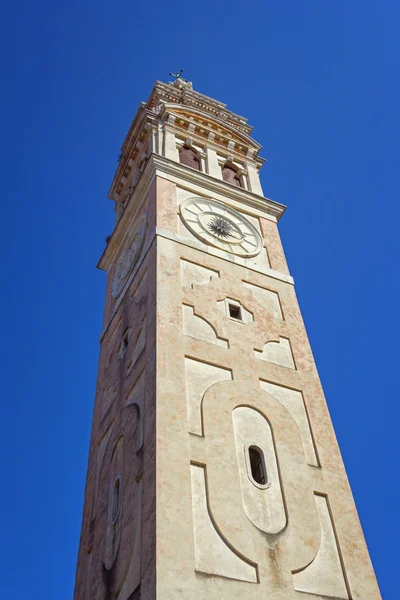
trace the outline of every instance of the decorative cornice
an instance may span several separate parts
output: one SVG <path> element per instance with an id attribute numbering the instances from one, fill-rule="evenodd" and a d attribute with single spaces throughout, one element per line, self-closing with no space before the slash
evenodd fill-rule
<path id="1" fill-rule="evenodd" d="M 258 151 L 262 148 L 260 144 L 246 133 L 238 129 L 231 123 L 223 120 L 218 116 L 205 114 L 205 111 L 196 107 L 184 105 L 179 105 L 172 103 L 165 103 L 160 112 L 160 118 L 162 118 L 164 113 L 168 115 L 172 113 L 177 118 L 184 118 L 186 114 L 189 115 L 195 115 L 198 117 L 203 118 L 207 123 L 207 118 L 215 124 L 219 124 L 226 132 L 230 132 L 234 136 L 243 141 L 243 143 L 250 146 Z M 204 124 L 204 131 L 214 131 L 205 125 Z M 227 134 L 221 132 L 223 136 Z"/>
<path id="2" fill-rule="evenodd" d="M 258 155 L 261 148 L 260 144 L 250 137 L 252 129 L 247 123 L 247 119 L 238 115 L 227 109 L 225 104 L 198 92 L 193 90 L 190 85 L 182 85 L 183 80 L 177 80 L 181 84 L 156 82 L 147 102 L 141 102 L 121 148 L 120 159 L 108 194 L 109 198 L 117 202 L 121 202 L 120 194 L 124 187 L 124 183 L 132 176 L 133 170 L 137 166 L 135 157 L 141 152 L 141 146 L 152 146 L 151 135 L 156 141 L 158 128 L 170 115 L 172 126 L 176 116 L 178 133 L 180 129 L 184 135 L 198 138 L 202 143 L 219 150 L 233 152 L 246 159 L 252 161 L 259 170 L 265 160 Z M 154 146 L 149 151 L 154 151 Z M 167 128 L 165 122 L 163 128 Z"/>
<path id="3" fill-rule="evenodd" d="M 202 172 L 198 171 L 157 154 L 151 154 L 134 192 L 127 204 L 123 214 L 117 224 L 102 255 L 97 267 L 104 270 L 109 270 L 115 256 L 124 240 L 127 234 L 129 224 L 136 216 L 145 199 L 149 189 L 156 176 L 162 177 L 166 175 L 176 177 L 179 181 L 199 186 L 212 196 L 214 194 L 223 195 L 226 199 L 240 204 L 245 207 L 259 211 L 272 216 L 278 221 L 286 210 L 285 206 L 267 198 L 255 194 L 242 188 L 237 187 Z"/>
<path id="4" fill-rule="evenodd" d="M 166 158 L 160 155 L 152 154 L 151 158 L 154 164 L 155 168 L 161 170 L 157 174 L 161 176 L 165 173 L 175 176 L 184 181 L 198 185 L 213 193 L 222 194 L 225 198 L 233 200 L 251 208 L 254 208 L 274 217 L 278 221 L 286 210 L 286 206 L 264 197 L 255 194 L 245 189 L 230 184 L 221 179 L 213 177 L 206 173 L 201 172 Z"/>
<path id="5" fill-rule="evenodd" d="M 160 101 L 189 106 L 197 108 L 211 116 L 219 118 L 224 122 L 228 123 L 240 131 L 248 135 L 252 132 L 252 127 L 247 124 L 247 119 L 234 113 L 226 108 L 226 104 L 209 97 L 188 87 L 178 88 L 172 83 L 164 83 L 157 80 L 146 106 L 150 110 L 155 109 L 160 103 Z"/>
<path id="6" fill-rule="evenodd" d="M 218 154 L 231 153 L 236 155 L 239 161 L 252 162 L 259 170 L 267 160 L 258 155 L 261 145 L 248 135 L 238 130 L 231 125 L 216 117 L 207 115 L 201 110 L 189 106 L 181 106 L 167 102 L 162 107 L 159 113 L 159 117 L 171 131 L 174 131 L 177 140 L 188 135 L 201 147 L 213 148 Z"/>
<path id="7" fill-rule="evenodd" d="M 155 168 L 149 168 L 150 159 L 144 170 L 132 195 L 129 200 L 123 213 L 116 225 L 101 256 L 97 266 L 100 269 L 108 271 L 112 263 L 114 257 L 118 252 L 129 232 L 129 224 L 135 219 L 143 204 L 146 198 L 151 185 L 155 177 Z"/>
<path id="8" fill-rule="evenodd" d="M 118 186 L 122 178 L 130 169 L 130 163 L 134 149 L 137 144 L 140 137 L 143 134 L 145 127 L 153 122 L 156 127 L 157 120 L 157 116 L 146 110 L 142 105 L 139 109 L 132 123 L 127 135 L 121 148 L 121 159 L 113 178 L 113 180 L 108 193 L 108 198 L 115 200 Z"/>

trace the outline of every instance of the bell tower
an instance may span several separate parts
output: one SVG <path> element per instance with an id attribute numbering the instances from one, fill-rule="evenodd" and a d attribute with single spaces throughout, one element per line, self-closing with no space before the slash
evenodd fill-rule
<path id="1" fill-rule="evenodd" d="M 156 82 L 148 101 L 140 106 L 121 149 L 120 161 L 108 196 L 115 202 L 116 224 L 98 265 L 107 273 L 107 288 L 75 593 L 75 600 L 359 600 L 379 600 L 380 595 L 296 297 L 276 226 L 286 207 L 265 197 L 258 176 L 264 161 L 246 119 L 227 110 L 226 105 L 193 90 L 192 84 L 178 75 L 173 83 Z"/>

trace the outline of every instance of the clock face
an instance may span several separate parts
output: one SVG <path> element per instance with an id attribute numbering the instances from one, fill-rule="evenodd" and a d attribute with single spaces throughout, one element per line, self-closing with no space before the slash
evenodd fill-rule
<path id="1" fill-rule="evenodd" d="M 261 236 L 251 222 L 240 213 L 224 204 L 205 198 L 195 197 L 184 201 L 180 207 L 181 216 L 188 229 L 204 242 L 232 254 L 243 257 L 252 257 L 258 255 L 263 246 Z"/>
<path id="2" fill-rule="evenodd" d="M 136 263 L 140 256 L 145 238 L 147 223 L 147 218 L 145 214 L 140 218 L 134 233 L 129 238 L 122 250 L 118 259 L 116 265 L 112 288 L 112 297 L 115 298 L 119 296 L 132 269 Z"/>

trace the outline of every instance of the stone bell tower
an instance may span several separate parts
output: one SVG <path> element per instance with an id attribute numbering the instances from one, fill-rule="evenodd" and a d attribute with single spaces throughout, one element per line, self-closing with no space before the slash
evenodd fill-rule
<path id="1" fill-rule="evenodd" d="M 286 207 L 264 197 L 258 173 L 264 162 L 246 120 L 226 109 L 226 105 L 193 90 L 191 84 L 180 77 L 173 83 L 156 83 L 148 101 L 140 106 L 122 147 L 121 158 L 109 194 L 116 206 L 116 224 L 99 263 L 108 280 L 75 593 L 75 600 L 315 600 L 319 599 L 378 600 L 380 595 L 298 305 L 276 226 Z"/>

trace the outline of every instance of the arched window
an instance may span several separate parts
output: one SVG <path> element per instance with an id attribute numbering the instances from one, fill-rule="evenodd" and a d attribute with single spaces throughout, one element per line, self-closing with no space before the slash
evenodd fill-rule
<path id="1" fill-rule="evenodd" d="M 243 187 L 241 179 L 237 171 L 234 167 L 229 165 L 225 165 L 222 170 L 222 174 L 223 180 L 238 187 Z"/>
<path id="2" fill-rule="evenodd" d="M 121 483 L 121 478 L 119 475 L 115 482 L 113 491 L 112 500 L 112 510 L 111 515 L 112 523 L 114 524 L 119 516 L 120 508 Z"/>
<path id="3" fill-rule="evenodd" d="M 250 462 L 251 474 L 254 481 L 260 485 L 265 485 L 267 482 L 267 474 L 265 465 L 264 456 L 262 450 L 256 446 L 250 446 L 248 449 Z"/>
<path id="4" fill-rule="evenodd" d="M 179 160 L 181 164 L 191 167 L 197 170 L 200 170 L 200 161 L 197 154 L 193 149 L 188 146 L 183 146 L 179 152 Z"/>

